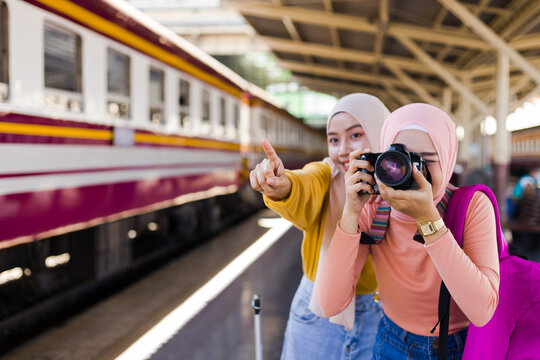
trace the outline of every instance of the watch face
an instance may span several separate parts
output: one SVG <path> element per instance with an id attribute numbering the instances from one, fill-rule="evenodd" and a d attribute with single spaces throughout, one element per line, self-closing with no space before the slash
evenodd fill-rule
<path id="1" fill-rule="evenodd" d="M 436 232 L 443 227 L 444 223 L 443 219 L 439 219 L 433 222 L 427 222 L 419 225 L 419 229 L 422 235 L 425 236 L 430 235 Z"/>
<path id="2" fill-rule="evenodd" d="M 423 224 L 420 226 L 422 234 L 425 235 L 429 235 L 436 231 L 435 230 L 432 225 L 431 223 L 426 223 L 428 224 Z"/>

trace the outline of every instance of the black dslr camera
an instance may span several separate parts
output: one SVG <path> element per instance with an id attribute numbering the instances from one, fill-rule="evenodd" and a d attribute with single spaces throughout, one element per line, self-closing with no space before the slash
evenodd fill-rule
<path id="1" fill-rule="evenodd" d="M 364 153 L 356 159 L 369 161 L 374 166 L 374 172 L 367 171 L 365 168 L 360 171 L 373 175 L 376 174 L 379 180 L 386 185 L 399 190 L 412 190 L 419 189 L 419 186 L 413 177 L 412 168 L 413 165 L 426 176 L 427 180 L 431 183 L 431 176 L 428 169 L 426 161 L 417 153 L 413 152 L 408 152 L 405 145 L 397 143 L 390 145 L 389 149 L 382 153 Z M 377 184 L 373 185 L 374 195 L 379 194 Z M 361 190 L 358 194 L 365 194 L 369 192 Z"/>

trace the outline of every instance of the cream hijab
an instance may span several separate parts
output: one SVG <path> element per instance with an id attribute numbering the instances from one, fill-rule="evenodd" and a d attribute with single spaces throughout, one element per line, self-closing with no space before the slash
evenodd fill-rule
<path id="1" fill-rule="evenodd" d="M 341 112 L 346 112 L 355 118 L 360 124 L 365 132 L 370 143 L 372 152 L 378 152 L 381 150 L 379 144 L 380 134 L 383 123 L 390 113 L 384 104 L 377 98 L 371 95 L 360 93 L 354 93 L 345 96 L 338 101 L 330 113 L 327 123 L 327 130 L 333 116 Z M 344 170 L 340 167 L 338 168 L 331 159 L 327 157 L 323 160 L 331 165 L 331 180 L 329 190 L 329 200 L 324 225 L 324 229 L 317 270 L 320 269 L 338 222 L 341 216 L 345 200 Z M 342 312 L 330 318 L 331 322 L 344 325 L 346 329 L 352 329 L 354 324 L 355 310 L 355 300 L 354 297 L 348 307 Z M 325 318 L 326 316 L 321 309 L 317 298 L 316 291 L 313 290 L 309 307 L 314 314 Z M 317 284 L 317 275 L 314 283 Z"/>

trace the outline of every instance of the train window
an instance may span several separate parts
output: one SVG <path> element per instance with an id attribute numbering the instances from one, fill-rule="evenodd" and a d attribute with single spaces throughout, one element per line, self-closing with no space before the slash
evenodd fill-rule
<path id="1" fill-rule="evenodd" d="M 227 119 L 226 113 L 227 109 L 226 108 L 226 102 L 225 98 L 221 97 L 219 99 L 219 112 L 218 125 L 215 130 L 217 136 L 220 136 L 224 134 L 226 123 L 226 117 Z"/>
<path id="2" fill-rule="evenodd" d="M 8 27 L 8 11 L 7 6 L 4 1 L 0 1 L 0 101 L 6 100 L 8 96 L 9 70 L 9 52 Z"/>
<path id="3" fill-rule="evenodd" d="M 202 124 L 201 131 L 204 135 L 205 134 L 209 133 L 211 128 L 210 121 L 210 94 L 208 90 L 204 89 L 203 88 L 202 95 Z"/>
<path id="4" fill-rule="evenodd" d="M 82 83 L 81 48 L 81 37 L 75 33 L 46 24 L 44 30 L 44 79 L 46 90 L 45 104 L 50 107 L 78 112 L 82 111 L 82 95 L 81 97 Z"/>
<path id="5" fill-rule="evenodd" d="M 179 87 L 180 85 L 179 94 L 179 108 L 180 110 L 179 115 L 180 127 L 186 129 L 191 128 L 190 109 L 190 83 L 185 80 L 180 80 Z"/>
<path id="6" fill-rule="evenodd" d="M 233 117 L 233 121 L 234 133 L 239 133 L 240 115 L 240 109 L 238 105 L 239 104 L 234 104 Z"/>
<path id="7" fill-rule="evenodd" d="M 149 75 L 149 85 L 150 119 L 151 123 L 156 124 L 164 124 L 165 121 L 164 116 L 164 71 L 154 68 L 150 68 Z"/>
<path id="8" fill-rule="evenodd" d="M 107 108 L 109 115 L 113 117 L 125 118 L 129 118 L 130 108 L 130 60 L 129 56 L 120 53 L 112 49 L 108 49 L 107 56 L 107 87 L 108 91 Z"/>

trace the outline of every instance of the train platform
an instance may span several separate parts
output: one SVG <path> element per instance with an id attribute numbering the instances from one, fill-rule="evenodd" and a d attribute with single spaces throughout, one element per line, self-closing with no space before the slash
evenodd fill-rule
<path id="1" fill-rule="evenodd" d="M 253 359 L 255 355 L 254 322 L 251 300 L 254 294 L 260 294 L 262 299 L 262 331 L 263 355 L 264 359 L 279 359 L 290 303 L 302 274 L 300 254 L 301 232 L 269 210 L 261 210 L 245 220 L 223 231 L 198 247 L 167 263 L 132 285 L 5 354 L 5 360 L 31 360 L 112 359 L 125 360 L 148 359 Z M 540 250 L 529 241 L 518 239 L 513 245 L 531 260 L 540 262 Z"/>
<path id="2" fill-rule="evenodd" d="M 279 359 L 290 303 L 301 277 L 301 261 L 300 256 L 301 232 L 268 210 L 262 210 L 240 223 L 227 229 L 195 249 L 172 261 L 127 288 L 6 354 L 5 360 L 75 359 L 253 359 L 255 355 L 254 326 L 253 311 L 250 304 L 253 294 L 260 294 L 262 305 L 261 318 L 264 359 Z"/>

